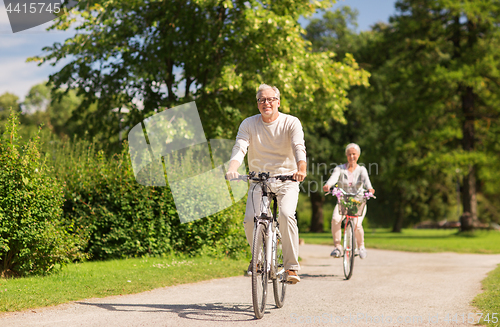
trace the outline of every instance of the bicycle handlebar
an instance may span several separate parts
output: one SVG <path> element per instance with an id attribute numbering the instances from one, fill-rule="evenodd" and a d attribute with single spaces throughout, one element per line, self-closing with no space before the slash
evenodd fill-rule
<path id="1" fill-rule="evenodd" d="M 368 191 L 365 188 L 361 187 L 360 187 L 356 193 L 349 193 L 344 190 L 341 188 L 337 187 L 344 195 L 353 196 L 355 196 L 359 194 L 363 191 Z M 329 191 L 328 193 L 332 193 L 332 192 L 335 187 L 336 186 L 332 186 Z"/>
<path id="2" fill-rule="evenodd" d="M 270 183 L 278 181 L 276 180 L 284 181 L 288 180 L 297 182 L 298 181 L 294 179 L 292 175 L 279 175 L 270 177 L 269 173 L 262 172 L 257 174 L 255 172 L 251 172 L 247 175 L 241 175 L 237 178 L 229 180 L 232 181 L 241 180 L 246 181 L 250 180 L 260 182 L 268 182 Z"/>
<path id="3" fill-rule="evenodd" d="M 328 194 L 332 194 L 332 192 L 334 188 L 338 188 L 344 195 L 353 197 L 358 195 L 361 193 L 369 191 L 361 186 L 356 193 L 349 193 L 342 189 L 342 188 L 336 186 L 336 185 L 331 187 L 330 186 L 329 192 L 328 192 L 324 195 Z M 373 194 L 372 193 L 370 197 L 373 197 L 375 200 L 376 196 Z"/>

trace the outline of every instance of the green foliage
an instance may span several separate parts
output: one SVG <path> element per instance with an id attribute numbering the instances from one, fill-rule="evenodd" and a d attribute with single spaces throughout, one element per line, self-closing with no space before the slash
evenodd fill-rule
<path id="1" fill-rule="evenodd" d="M 55 265 L 65 264 L 73 260 L 84 258 L 77 247 L 83 242 L 79 237 L 69 235 L 67 230 L 60 224 L 61 208 L 63 202 L 62 187 L 51 175 L 50 169 L 40 157 L 38 136 L 27 142 L 25 146 L 20 147 L 17 133 L 18 127 L 18 114 L 13 110 L 6 125 L 5 131 L 0 144 L 0 209 L 0 271 L 2 277 L 47 273 L 54 269 Z"/>
<path id="2" fill-rule="evenodd" d="M 21 111 L 19 102 L 19 98 L 14 94 L 7 92 L 3 93 L 5 94 L 0 95 L 0 121 L 5 121 L 9 117 L 9 113 L 11 109 L 17 112 Z"/>
<path id="3" fill-rule="evenodd" d="M 95 144 L 83 140 L 72 142 L 64 141 L 53 144 L 46 155 L 53 158 L 53 165 L 59 179 L 65 182 L 64 197 L 64 219 L 66 224 L 81 227 L 88 240 L 86 251 L 95 260 L 115 258 L 136 257 L 147 255 L 154 256 L 180 252 L 192 255 L 206 253 L 213 255 L 246 256 L 245 250 L 247 246 L 241 224 L 245 205 L 239 203 L 223 211 L 208 217 L 184 224 L 180 222 L 170 189 L 166 187 L 156 187 L 142 186 L 136 182 L 126 143 L 122 152 L 107 158 L 102 150 L 96 150 Z M 206 191 L 211 191 L 208 184 Z"/>
<path id="4" fill-rule="evenodd" d="M 21 109 L 18 97 L 14 94 L 7 92 L 3 93 L 5 94 L 0 95 L 0 133 L 3 134 L 4 132 L 4 126 L 7 122 L 9 115 L 12 110 L 20 114 Z"/>
<path id="5" fill-rule="evenodd" d="M 30 88 L 30 89 L 23 104 L 25 112 L 31 114 L 37 112 L 43 112 L 47 111 L 51 99 L 50 94 L 51 91 L 49 86 L 45 83 L 39 83 Z"/>
<path id="6" fill-rule="evenodd" d="M 334 11 L 325 11 L 321 18 L 312 19 L 306 28 L 306 39 L 312 43 L 313 51 L 334 51 L 339 58 L 344 58 L 347 53 L 356 53 L 357 48 L 363 44 L 356 41 L 361 38 L 354 32 L 357 27 L 357 17 L 359 13 L 357 9 L 352 9 L 348 6 L 344 6 Z"/>
<path id="7" fill-rule="evenodd" d="M 25 111 L 20 119 L 22 123 L 20 133 L 24 137 L 28 138 L 36 134 L 40 125 L 46 126 L 43 131 L 43 136 L 48 138 L 51 133 L 56 135 L 60 138 L 69 137 L 78 133 L 83 135 L 87 129 L 86 123 L 79 119 L 75 109 L 79 106 L 82 100 L 76 94 L 75 90 L 53 89 L 51 94 L 51 85 L 45 82 L 32 86 L 23 103 Z M 92 106 L 91 108 L 81 109 L 86 113 L 92 112 Z"/>
<path id="8" fill-rule="evenodd" d="M 345 115 L 348 124 L 343 125 L 333 122 L 325 132 L 313 133 L 311 145 L 320 149 L 319 159 L 330 152 L 331 158 L 324 162 L 338 162 L 343 160 L 342 146 L 349 142 L 357 142 L 362 148 L 361 163 L 376 164 L 376 174 L 370 176 L 379 198 L 369 207 L 370 222 L 377 226 L 393 225 L 395 231 L 425 219 L 440 220 L 457 220 L 456 208 L 457 204 L 456 185 L 459 177 L 464 211 L 471 211 L 476 197 L 478 202 L 478 218 L 484 222 L 499 220 L 497 200 L 500 193 L 498 187 L 498 134 L 500 69 L 500 59 L 497 54 L 500 46 L 500 8 L 496 1 L 477 1 L 403 0 L 396 3 L 397 14 L 390 19 L 390 25 L 377 24 L 368 32 L 362 32 L 357 35 L 345 30 L 353 16 L 348 14 L 342 21 L 341 12 L 332 13 L 311 25 L 311 40 L 317 49 L 333 46 L 349 48 L 358 64 L 370 72 L 370 89 L 355 87 L 349 92 L 350 106 Z M 331 149 L 325 148 L 325 138 L 332 142 Z"/>
<path id="9" fill-rule="evenodd" d="M 499 117 L 498 104 L 500 100 L 498 96 L 500 58 L 496 55 L 500 46 L 500 30 L 498 26 L 500 8 L 497 2 L 461 1 L 432 1 L 406 0 L 397 2 L 398 14 L 391 19 L 392 26 L 382 30 L 383 41 L 379 43 L 379 53 L 385 60 L 379 61 L 374 73 L 380 80 L 379 94 L 372 98 L 386 109 L 380 117 L 385 123 L 376 125 L 382 130 L 376 143 L 391 145 L 380 150 L 389 158 L 384 165 L 384 174 L 392 189 L 397 190 L 395 214 L 399 222 L 395 228 L 400 229 L 404 217 L 413 216 L 410 221 L 425 216 L 446 217 L 446 205 L 455 204 L 454 183 L 458 175 L 463 180 L 462 189 L 464 211 L 474 212 L 476 194 L 481 192 L 481 185 L 497 182 L 492 180 L 477 181 L 478 176 L 487 176 L 482 170 L 493 168 L 498 171 L 499 166 L 489 164 L 487 169 L 486 162 L 497 162 L 498 152 L 490 151 L 486 145 L 497 141 L 498 137 L 488 133 L 488 126 Z M 480 211 L 478 217 L 483 220 Z"/>
<path id="10" fill-rule="evenodd" d="M 327 116 L 304 125 L 308 157 L 308 175 L 302 189 L 310 196 L 312 213 L 311 218 L 311 231 L 322 231 L 325 223 L 330 224 L 331 214 L 324 214 L 322 209 L 323 204 L 332 203 L 331 197 L 326 199 L 321 188 L 327 181 L 336 165 L 346 162 L 344 149 L 346 145 L 352 142 L 358 142 L 363 148 L 363 139 L 367 131 L 361 129 L 363 120 L 372 114 L 371 110 L 364 106 L 359 108 L 358 103 L 350 103 L 358 98 L 352 94 L 362 94 L 367 91 L 368 83 L 364 83 L 359 86 L 350 85 L 348 103 L 343 114 L 345 120 L 340 120 Z M 337 64 L 347 59 L 354 60 L 358 66 L 358 52 L 366 47 L 371 35 L 367 33 L 356 34 L 354 29 L 357 25 L 356 18 L 358 12 L 346 6 L 334 11 L 326 11 L 320 19 L 312 19 L 306 30 L 305 39 L 311 42 L 313 51 L 327 53 L 333 51 L 337 54 L 331 60 Z M 370 149 L 363 149 L 360 163 L 366 162 L 364 153 Z M 324 223 L 321 222 L 322 212 L 324 216 Z M 367 79 L 370 75 L 365 73 Z"/>
<path id="11" fill-rule="evenodd" d="M 366 84 L 367 75 L 348 55 L 337 63 L 330 59 L 336 55 L 332 52 L 310 53 L 310 44 L 302 38 L 303 30 L 298 22 L 299 16 L 307 16 L 328 5 L 331 1 L 232 1 L 155 2 L 141 1 L 80 1 L 77 8 L 55 20 L 51 28 L 65 30 L 74 26 L 79 33 L 64 43 L 44 48 L 46 55 L 29 59 L 41 63 L 55 62 L 68 57 L 74 58 L 62 70 L 50 77 L 55 89 L 65 85 L 75 88 L 84 99 L 81 106 L 97 105 L 95 113 L 88 116 L 90 136 L 104 130 L 110 135 L 116 135 L 119 122 L 118 116 L 109 121 L 102 117 L 109 117 L 112 109 L 126 106 L 131 112 L 124 117 L 124 126 L 134 126 L 162 107 L 171 107 L 196 99 L 207 138 L 230 138 L 236 134 L 236 127 L 243 118 L 258 112 L 255 101 L 255 91 L 261 82 L 279 86 L 282 92 L 281 110 L 299 117 L 305 122 L 331 117 L 343 121 L 343 111 L 348 103 L 346 90 L 353 85 Z M 133 99 L 140 100 L 144 108 L 140 107 Z"/>

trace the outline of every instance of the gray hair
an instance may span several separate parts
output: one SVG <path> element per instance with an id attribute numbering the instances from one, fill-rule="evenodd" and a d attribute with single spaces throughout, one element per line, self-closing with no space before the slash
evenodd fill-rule
<path id="1" fill-rule="evenodd" d="M 346 146 L 345 153 L 347 154 L 348 149 L 353 148 L 355 148 L 358 152 L 359 156 L 361 153 L 360 146 L 355 143 L 351 143 Z"/>
<path id="2" fill-rule="evenodd" d="M 280 99 L 280 92 L 278 88 L 277 87 L 268 85 L 263 83 L 263 84 L 260 85 L 257 91 L 256 98 L 259 99 L 259 96 L 261 92 L 265 90 L 270 89 L 274 90 L 277 98 Z"/>

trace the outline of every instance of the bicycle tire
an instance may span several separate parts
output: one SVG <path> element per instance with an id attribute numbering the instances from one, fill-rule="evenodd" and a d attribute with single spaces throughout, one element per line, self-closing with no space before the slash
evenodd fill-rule
<path id="1" fill-rule="evenodd" d="M 286 275 L 285 271 L 283 254 L 282 249 L 282 244 L 281 235 L 277 229 L 276 236 L 276 246 L 275 251 L 273 251 L 275 269 L 276 275 L 272 282 L 273 282 L 273 287 L 275 303 L 277 308 L 282 308 L 284 303 L 285 297 L 287 284 L 286 279 Z"/>
<path id="2" fill-rule="evenodd" d="M 254 235 L 252 250 L 252 297 L 254 313 L 257 319 L 261 319 L 264 314 L 266 304 L 268 280 L 268 275 L 266 270 L 267 266 L 265 237 L 266 235 L 266 226 L 263 224 L 258 224 L 257 228 Z"/>
<path id="3" fill-rule="evenodd" d="M 344 273 L 346 280 L 350 279 L 352 275 L 353 271 L 355 254 L 355 249 L 356 245 L 355 238 L 354 228 L 353 224 L 351 220 L 345 225 L 344 236 L 344 246 L 343 263 Z"/>

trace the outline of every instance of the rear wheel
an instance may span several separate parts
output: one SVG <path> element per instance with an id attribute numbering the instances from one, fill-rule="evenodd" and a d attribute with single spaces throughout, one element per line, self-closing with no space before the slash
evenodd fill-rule
<path id="1" fill-rule="evenodd" d="M 349 220 L 345 226 L 343 246 L 344 246 L 343 262 L 344 274 L 347 280 L 351 278 L 353 270 L 355 253 L 355 241 L 354 226 L 352 220 Z"/>
<path id="2" fill-rule="evenodd" d="M 277 231 L 276 240 L 276 248 L 273 254 L 274 256 L 274 268 L 276 273 L 276 277 L 273 281 L 273 286 L 275 303 L 278 308 L 282 307 L 284 303 L 287 283 L 286 278 L 283 256 L 281 235 L 278 229 Z"/>
<path id="3" fill-rule="evenodd" d="M 266 270 L 267 265 L 266 258 L 265 229 L 266 231 L 265 225 L 259 224 L 254 235 L 252 251 L 252 297 L 255 316 L 259 319 L 263 317 L 266 304 L 268 277 Z"/>

